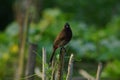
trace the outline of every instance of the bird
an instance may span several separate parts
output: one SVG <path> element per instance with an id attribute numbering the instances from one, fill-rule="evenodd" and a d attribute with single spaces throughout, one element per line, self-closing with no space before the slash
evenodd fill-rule
<path id="1" fill-rule="evenodd" d="M 61 48 L 59 47 L 63 48 L 67 43 L 69 43 L 72 37 L 72 31 L 69 24 L 67 23 L 65 23 L 64 27 L 61 31 L 57 36 L 54 41 L 53 46 L 53 52 L 50 59 L 50 64 L 51 64 L 55 54 L 56 49 Z"/>

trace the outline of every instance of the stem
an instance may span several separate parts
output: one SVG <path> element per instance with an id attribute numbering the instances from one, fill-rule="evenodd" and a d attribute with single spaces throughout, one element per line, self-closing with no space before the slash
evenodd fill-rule
<path id="1" fill-rule="evenodd" d="M 96 80 L 100 80 L 100 78 L 102 70 L 102 64 L 101 61 L 98 65 L 97 73 L 96 78 Z"/>
<path id="2" fill-rule="evenodd" d="M 43 77 L 42 75 L 42 80 L 46 80 L 46 71 L 45 67 L 46 61 L 46 52 L 44 48 L 42 48 L 42 52 L 43 56 L 42 54 L 43 58 L 42 57 L 43 61 L 42 65 L 43 67 L 42 66 L 42 71 Z"/>
<path id="3" fill-rule="evenodd" d="M 61 48 L 60 53 L 59 59 L 58 72 L 58 79 L 56 80 L 64 80 L 62 78 L 63 72 L 64 62 L 65 52 L 66 52 L 65 48 Z"/>
<path id="4" fill-rule="evenodd" d="M 29 52 L 28 57 L 26 71 L 26 76 L 29 76 L 34 75 L 34 72 L 36 60 L 36 53 L 35 53 L 37 49 L 37 45 L 35 44 L 30 44 L 29 48 Z M 34 76 L 31 77 L 27 78 L 25 79 L 27 80 L 34 80 Z"/>
<path id="5" fill-rule="evenodd" d="M 68 71 L 67 75 L 66 80 L 72 80 L 72 76 L 73 68 L 73 55 L 72 53 L 69 60 Z"/>

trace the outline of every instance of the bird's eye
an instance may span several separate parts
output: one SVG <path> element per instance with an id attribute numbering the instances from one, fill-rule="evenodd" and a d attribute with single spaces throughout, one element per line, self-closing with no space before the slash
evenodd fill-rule
<path id="1" fill-rule="evenodd" d="M 69 28 L 69 24 L 67 22 L 65 25 L 65 28 Z"/>
<path id="2" fill-rule="evenodd" d="M 67 25 L 64 27 L 69 28 L 69 26 Z"/>

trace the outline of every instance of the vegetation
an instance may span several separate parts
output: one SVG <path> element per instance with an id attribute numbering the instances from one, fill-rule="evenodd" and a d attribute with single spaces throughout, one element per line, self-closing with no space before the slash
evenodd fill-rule
<path id="1" fill-rule="evenodd" d="M 80 69 L 77 66 L 82 67 L 82 64 L 85 65 L 83 68 L 88 70 L 94 77 L 96 73 L 96 72 L 94 68 L 96 68 L 96 63 L 101 62 L 103 62 L 104 66 L 101 77 L 104 78 L 108 78 L 112 80 L 119 80 L 120 72 L 119 68 L 120 66 L 120 33 L 119 31 L 120 29 L 119 0 L 91 0 L 93 1 L 85 0 L 81 0 L 75 1 L 69 0 L 69 3 L 68 1 L 60 0 L 54 0 L 48 1 L 50 0 L 44 0 L 43 3 L 44 4 L 40 17 L 41 15 L 41 17 L 36 24 L 36 22 L 32 22 L 29 29 L 28 34 L 28 38 L 29 42 L 36 43 L 38 44 L 37 59 L 37 66 L 41 66 L 42 64 L 42 59 L 41 55 L 42 47 L 46 47 L 47 59 L 48 62 L 52 51 L 52 45 L 55 37 L 60 31 L 63 27 L 66 22 L 68 22 L 71 26 L 73 33 L 73 37 L 70 43 L 66 46 L 67 52 L 67 53 L 71 53 L 66 55 L 64 60 L 68 61 L 69 54 L 74 53 L 74 60 L 75 62 L 74 67 L 78 68 L 75 68 L 73 76 L 79 76 L 78 72 L 75 72 Z M 19 40 L 19 25 L 16 20 L 14 20 L 8 25 L 4 31 L 0 32 L 0 80 L 13 80 L 18 56 L 19 48 L 19 44 L 18 46 Z M 92 71 L 89 66 L 90 66 L 93 65 Z M 27 56 L 25 56 L 25 61 L 27 58 Z M 87 63 L 90 65 L 86 66 L 86 64 Z M 57 50 L 57 54 L 58 52 L 60 50 Z M 24 53 L 27 54 L 27 51 Z"/>

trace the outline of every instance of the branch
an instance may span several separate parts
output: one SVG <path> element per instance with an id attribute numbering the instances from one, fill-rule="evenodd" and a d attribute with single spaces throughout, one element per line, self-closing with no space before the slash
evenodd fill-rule
<path id="1" fill-rule="evenodd" d="M 95 78 L 89 74 L 84 70 L 81 69 L 79 72 L 81 75 L 89 80 L 95 80 Z"/>
<path id="2" fill-rule="evenodd" d="M 61 48 L 60 51 L 59 61 L 58 70 L 58 79 L 56 80 L 62 80 L 63 71 L 64 63 L 64 59 L 66 51 L 65 48 Z"/>
<path id="3" fill-rule="evenodd" d="M 72 76 L 73 68 L 73 55 L 72 53 L 69 60 L 68 71 L 67 75 L 66 80 L 72 80 Z"/>
<path id="4" fill-rule="evenodd" d="M 42 57 L 43 60 L 42 67 L 43 65 L 42 70 L 42 75 L 43 73 L 42 78 L 42 80 L 46 80 L 46 71 L 45 67 L 46 61 L 46 52 L 44 48 L 42 48 L 42 52 L 43 56 L 42 54 L 43 58 Z"/>
<path id="5" fill-rule="evenodd" d="M 20 20 L 22 20 L 22 23 L 20 25 L 20 33 L 18 34 L 22 35 L 20 37 L 20 41 L 19 54 L 18 63 L 18 67 L 15 74 L 15 79 L 13 80 L 20 80 L 21 77 L 23 73 L 24 59 L 24 54 L 26 43 L 27 35 L 28 31 L 27 33 L 28 29 L 28 23 L 29 25 L 28 20 L 29 11 L 27 8 L 24 14 L 23 12 L 24 17 Z M 18 14 L 18 16 L 19 16 L 19 15 Z"/>
<path id="6" fill-rule="evenodd" d="M 96 80 L 100 80 L 100 78 L 102 70 L 102 64 L 101 61 L 98 65 L 97 73 L 96 78 Z"/>
<path id="7" fill-rule="evenodd" d="M 32 42 L 29 47 L 29 51 L 27 63 L 26 72 L 26 76 L 30 76 L 34 74 L 34 70 L 36 61 L 36 54 L 35 53 L 37 49 L 37 45 L 36 44 L 32 44 Z M 26 78 L 26 80 L 34 80 L 34 76 L 33 76 L 29 78 Z"/>
<path id="8" fill-rule="evenodd" d="M 35 73 L 38 77 L 42 78 L 42 72 L 40 72 L 39 68 L 35 68 Z"/>

